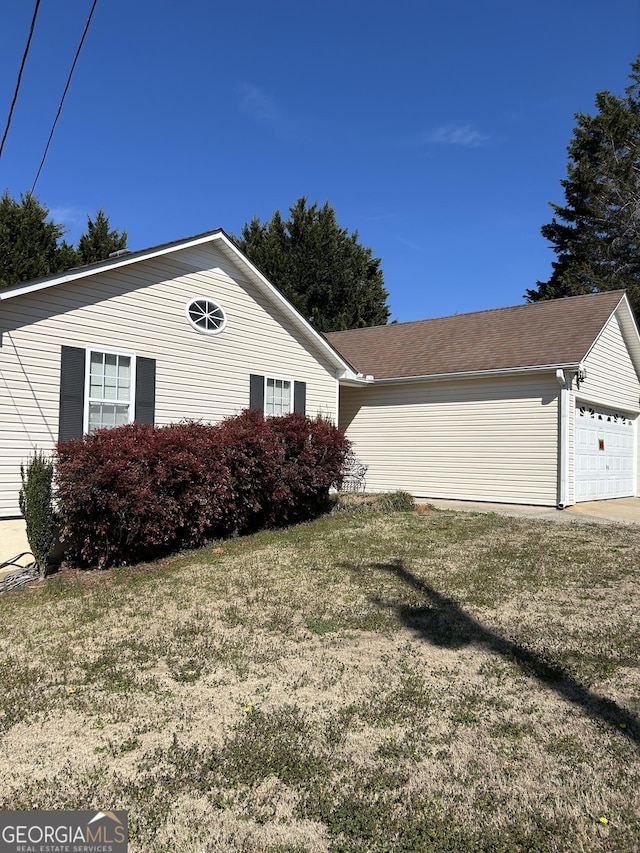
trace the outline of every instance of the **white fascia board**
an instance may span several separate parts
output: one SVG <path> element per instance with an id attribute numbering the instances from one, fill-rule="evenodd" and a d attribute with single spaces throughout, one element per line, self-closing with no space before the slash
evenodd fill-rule
<path id="1" fill-rule="evenodd" d="M 638 377 L 640 378 L 640 333 L 629 302 L 626 293 L 616 309 L 622 329 L 624 338 L 627 345 Z"/>
<path id="2" fill-rule="evenodd" d="M 225 235 L 220 231 L 215 231 L 195 237 L 145 250 L 135 251 L 129 254 L 83 268 L 68 271 L 31 282 L 26 282 L 20 286 L 14 285 L 7 289 L 0 289 L 0 301 L 49 288 L 61 284 L 77 280 L 150 259 L 205 243 L 211 242 Z"/>
<path id="3" fill-rule="evenodd" d="M 558 369 L 578 371 L 579 363 L 564 363 L 562 364 L 553 364 L 512 368 L 494 369 L 453 373 L 386 378 L 382 379 L 368 378 L 370 381 L 357 384 L 369 384 L 380 385 L 406 383 L 426 382 L 480 378 L 504 377 L 554 372 Z"/>

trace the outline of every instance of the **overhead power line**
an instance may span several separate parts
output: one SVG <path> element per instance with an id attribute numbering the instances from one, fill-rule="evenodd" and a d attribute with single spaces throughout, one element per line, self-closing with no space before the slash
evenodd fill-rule
<path id="1" fill-rule="evenodd" d="M 21 83 L 22 75 L 25 65 L 31 42 L 32 37 L 34 30 L 39 7 L 41 0 L 36 0 L 27 42 L 23 55 L 19 71 L 15 89 L 8 116 L 6 125 L 2 139 L 0 143 L 0 157 L 1 157 L 5 142 L 11 123 L 13 113 Z"/>
<path id="2" fill-rule="evenodd" d="M 37 173 L 30 191 L 33 194 L 45 161 L 63 105 L 71 80 L 77 62 L 86 36 L 88 31 L 95 8 L 98 0 L 94 0 L 90 11 L 71 67 L 62 96 L 50 133 Z"/>

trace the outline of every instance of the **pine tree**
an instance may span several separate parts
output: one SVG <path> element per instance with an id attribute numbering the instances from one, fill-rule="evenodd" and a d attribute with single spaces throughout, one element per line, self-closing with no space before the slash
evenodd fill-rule
<path id="1" fill-rule="evenodd" d="M 59 245 L 59 241 L 66 229 L 62 226 L 48 219 L 49 211 L 30 192 L 23 196 L 20 202 L 15 201 L 6 190 L 0 199 L 0 287 L 56 273 L 77 261 L 74 249 L 65 242 Z"/>
<path id="2" fill-rule="evenodd" d="M 565 197 L 565 205 L 551 204 L 555 215 L 551 222 L 542 227 L 541 233 L 550 243 L 557 256 L 550 280 L 537 283 L 537 289 L 527 290 L 525 297 L 529 302 L 607 290 L 626 289 L 636 315 L 640 318 L 640 54 L 633 64 L 625 97 L 618 97 L 607 91 L 596 93 L 596 115 L 576 113 L 577 123 L 568 149 L 569 160 L 566 178 L 561 181 Z"/>
<path id="3" fill-rule="evenodd" d="M 54 274 L 85 264 L 107 259 L 111 253 L 127 247 L 127 233 L 110 228 L 109 218 L 102 209 L 98 210 L 94 220 L 87 216 L 87 230 L 80 238 L 77 248 L 61 238 L 68 229 L 49 218 L 49 210 L 30 193 L 25 194 L 18 203 L 6 190 L 0 199 L 0 287 Z"/>
<path id="4" fill-rule="evenodd" d="M 103 209 L 99 209 L 94 220 L 87 216 L 87 231 L 80 237 L 77 249 L 81 264 L 87 264 L 107 259 L 111 253 L 127 248 L 127 231 L 120 232 L 116 229 L 110 230 L 110 222 Z"/>
<path id="5" fill-rule="evenodd" d="M 372 250 L 360 245 L 357 230 L 351 234 L 337 223 L 334 208 L 327 202 L 319 209 L 316 203 L 308 206 L 306 197 L 300 197 L 290 209 L 289 220 L 284 220 L 277 209 L 268 223 L 261 223 L 257 216 L 243 227 L 240 238 L 234 238 L 239 247 L 296 308 L 318 329 L 325 332 L 385 324 L 390 313 L 387 303 L 388 293 L 385 288 L 379 259 L 372 257 Z"/>

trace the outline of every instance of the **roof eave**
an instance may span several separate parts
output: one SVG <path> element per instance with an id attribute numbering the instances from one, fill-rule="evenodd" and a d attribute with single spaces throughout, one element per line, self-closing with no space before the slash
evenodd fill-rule
<path id="1" fill-rule="evenodd" d="M 21 284 L 12 285 L 4 289 L 0 289 L 0 301 L 9 299 L 77 280 L 167 254 L 177 250 L 188 248 L 222 238 L 229 239 L 221 228 L 192 237 L 140 250 L 92 264 Z"/>
<path id="2" fill-rule="evenodd" d="M 370 378 L 368 382 L 358 384 L 369 384 L 378 385 L 455 380 L 459 380 L 475 378 L 487 378 L 544 373 L 552 373 L 559 369 L 578 371 L 580 362 L 567 362 L 542 365 L 525 366 L 519 367 L 455 372 L 451 373 L 379 378 Z"/>
<path id="3" fill-rule="evenodd" d="M 356 387 L 367 386 L 375 383 L 374 377 L 370 375 L 365 375 L 361 373 L 358 373 L 352 369 L 349 369 L 338 376 L 340 384 L 344 386 Z"/>

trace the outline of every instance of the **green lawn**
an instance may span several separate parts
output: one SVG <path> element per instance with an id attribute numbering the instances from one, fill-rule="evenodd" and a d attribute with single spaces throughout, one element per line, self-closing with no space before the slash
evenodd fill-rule
<path id="1" fill-rule="evenodd" d="M 0 595 L 0 809 L 128 808 L 132 851 L 261 851 L 275 853 L 430 851 L 640 851 L 640 640 L 638 628 L 640 528 L 551 523 L 453 512 L 339 513 L 299 527 L 238 539 L 153 564 L 100 572 L 64 572 L 26 590 Z"/>

